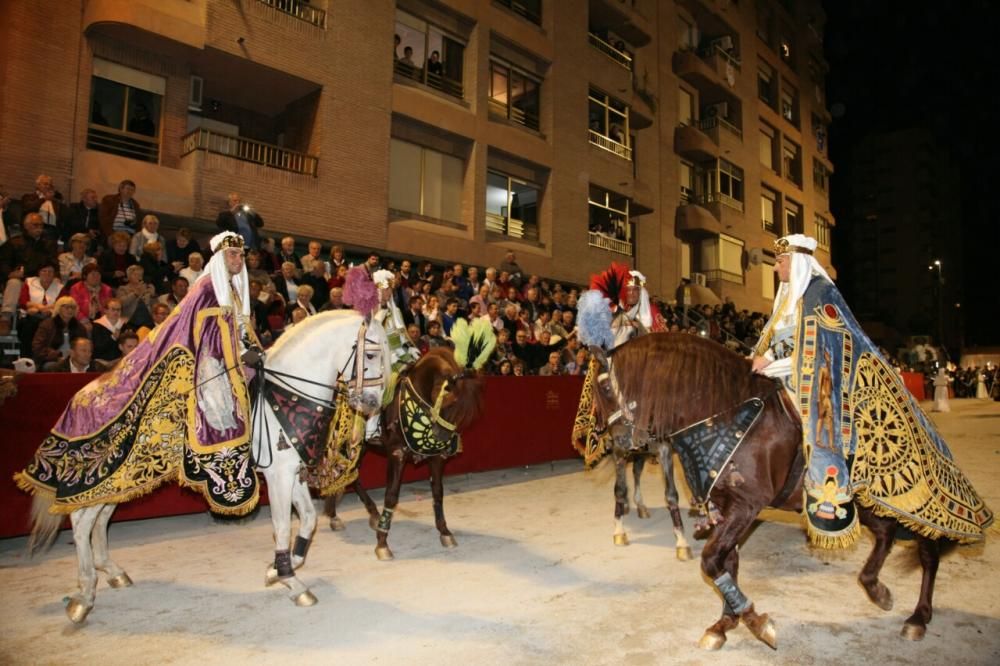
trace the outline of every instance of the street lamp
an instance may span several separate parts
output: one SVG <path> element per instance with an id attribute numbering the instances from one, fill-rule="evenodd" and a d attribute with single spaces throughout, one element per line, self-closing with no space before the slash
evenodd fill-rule
<path id="1" fill-rule="evenodd" d="M 935 259 L 928 267 L 928 271 L 936 271 L 937 291 L 937 303 L 938 345 L 946 349 L 944 342 L 943 325 L 943 287 L 944 283 L 942 263 L 940 259 Z"/>

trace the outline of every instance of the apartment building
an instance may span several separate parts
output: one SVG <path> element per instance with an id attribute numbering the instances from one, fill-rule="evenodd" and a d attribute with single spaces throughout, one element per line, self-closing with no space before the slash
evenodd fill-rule
<path id="1" fill-rule="evenodd" d="M 137 181 L 137 200 L 172 224 L 208 225 L 235 190 L 264 217 L 268 233 L 312 237 L 407 257 L 495 266 L 511 248 L 526 271 L 578 284 L 613 261 L 630 263 L 647 275 L 650 291 L 670 301 L 682 276 L 695 282 L 698 299 L 731 298 L 742 307 L 769 311 L 774 293 L 772 240 L 785 233 L 810 232 L 821 241 L 820 261 L 829 266 L 830 215 L 827 192 L 832 166 L 827 158 L 822 35 L 824 16 L 817 0 L 386 0 L 363 2 L 340 0 L 66 0 L 67 9 L 12 0 L 7 19 L 19 28 L 0 43 L 0 146 L 0 186 L 14 192 L 29 191 L 36 173 L 49 173 L 70 201 L 87 187 L 110 193 L 123 177 Z"/>

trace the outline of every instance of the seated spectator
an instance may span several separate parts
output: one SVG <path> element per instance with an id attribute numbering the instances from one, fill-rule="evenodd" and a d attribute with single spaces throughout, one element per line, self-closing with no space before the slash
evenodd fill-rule
<path id="1" fill-rule="evenodd" d="M 415 324 L 419 332 L 418 337 L 425 334 L 427 329 L 427 318 L 423 311 L 423 302 L 420 296 L 414 296 L 410 297 L 408 307 L 402 311 L 403 320 L 406 325 Z"/>
<path id="2" fill-rule="evenodd" d="M 249 250 L 246 254 L 246 266 L 249 279 L 255 279 L 261 281 L 262 289 L 273 284 L 270 271 L 262 265 L 263 256 L 260 250 Z"/>
<path id="3" fill-rule="evenodd" d="M 250 206 L 243 204 L 241 197 L 237 192 L 231 192 L 227 198 L 227 208 L 219 213 L 216 222 L 219 231 L 230 231 L 238 234 L 243 237 L 247 249 L 257 249 L 259 244 L 259 230 L 264 225 L 262 217 Z"/>
<path id="4" fill-rule="evenodd" d="M 329 288 L 342 287 L 346 284 L 346 276 L 349 267 L 345 264 L 341 264 L 334 270 L 334 274 L 328 279 L 327 285 Z"/>
<path id="5" fill-rule="evenodd" d="M 100 372 L 101 368 L 96 364 L 93 358 L 93 344 L 91 340 L 85 337 L 76 337 L 71 340 L 68 356 L 50 366 L 48 371 L 55 372 L 85 373 L 90 372 Z"/>
<path id="6" fill-rule="evenodd" d="M 292 314 L 296 308 L 300 308 L 304 310 L 307 316 L 315 314 L 317 310 L 311 301 L 314 295 L 314 291 L 313 287 L 307 284 L 303 284 L 298 287 L 297 292 L 296 300 L 292 302 Z"/>
<path id="7" fill-rule="evenodd" d="M 127 320 L 122 315 L 123 308 L 120 299 L 112 298 L 105 304 L 104 315 L 94 321 L 91 331 L 91 337 L 94 347 L 93 353 L 96 360 L 112 361 L 120 357 L 119 342 L 123 331 L 129 330 Z"/>
<path id="8" fill-rule="evenodd" d="M 446 336 L 450 336 L 451 329 L 458 317 L 458 299 L 452 297 L 447 300 L 445 311 L 441 316 L 441 320 L 445 337 Z"/>
<path id="9" fill-rule="evenodd" d="M 527 330 L 518 330 L 515 337 L 515 341 L 512 347 L 512 353 L 524 363 L 526 373 L 533 374 L 548 362 L 550 353 L 559 351 L 565 345 L 565 341 L 550 344 L 551 334 L 547 331 L 543 331 L 538 342 L 533 342 L 528 339 Z"/>
<path id="10" fill-rule="evenodd" d="M 438 297 L 434 295 L 429 295 L 423 309 L 423 311 L 428 323 L 431 321 L 440 321 L 441 315 L 439 307 L 439 301 Z"/>
<path id="11" fill-rule="evenodd" d="M 136 331 L 140 341 L 144 340 L 152 329 L 167 319 L 171 311 L 170 307 L 164 303 L 154 302 L 148 311 L 148 318 L 143 323 L 135 322 L 136 327 Z"/>
<path id="12" fill-rule="evenodd" d="M 164 294 L 168 292 L 173 275 L 169 265 L 163 258 L 162 246 L 160 242 L 154 241 L 145 244 L 142 249 L 142 253 L 139 259 L 139 264 L 144 268 L 144 280 L 153 286 L 156 294 Z"/>
<path id="13" fill-rule="evenodd" d="M 131 266 L 138 264 L 137 260 L 128 250 L 130 240 L 129 235 L 123 232 L 115 232 L 108 239 L 110 250 L 102 253 L 99 262 L 102 273 L 102 281 L 115 288 L 122 286 L 127 280 L 126 270 Z"/>
<path id="14" fill-rule="evenodd" d="M 69 240 L 70 251 L 59 254 L 59 271 L 61 280 L 66 286 L 70 286 L 75 282 L 81 279 L 84 266 L 89 265 L 96 265 L 97 261 L 94 257 L 87 255 L 87 249 L 90 243 L 90 236 L 85 233 L 76 233 Z"/>
<path id="15" fill-rule="evenodd" d="M 281 241 L 281 247 L 276 259 L 278 263 L 279 269 L 283 268 L 284 263 L 288 262 L 292 263 L 296 273 L 301 267 L 301 263 L 299 255 L 295 251 L 295 239 L 291 236 L 286 236 Z"/>
<path id="16" fill-rule="evenodd" d="M 284 261 L 281 266 L 281 273 L 274 278 L 275 292 L 281 296 L 285 303 L 292 303 L 296 301 L 299 287 L 296 265 L 290 261 Z"/>
<path id="17" fill-rule="evenodd" d="M 322 307 L 327 300 L 329 287 L 325 266 L 325 262 L 317 258 L 310 263 L 311 270 L 305 273 L 302 279 L 303 285 L 308 285 L 312 290 L 312 301 L 313 310 L 309 314 L 315 314 L 315 311 Z"/>
<path id="18" fill-rule="evenodd" d="M 419 349 L 419 345 L 421 337 L 419 330 L 416 324 L 409 324 L 406 328 L 406 333 L 409 340 L 413 345 L 414 348 Z"/>
<path id="19" fill-rule="evenodd" d="M 513 373 L 513 365 L 510 360 L 505 358 L 500 362 L 498 370 L 496 373 L 501 376 L 511 376 Z"/>
<path id="20" fill-rule="evenodd" d="M 524 363 L 520 359 L 516 359 L 518 360 L 513 361 L 513 375 L 518 377 L 525 376 L 526 372 L 526 368 Z"/>
<path id="21" fill-rule="evenodd" d="M 157 301 L 167 305 L 171 310 L 179 304 L 187 294 L 189 289 L 189 282 L 185 277 L 177 276 L 171 282 L 171 291 L 158 297 Z"/>
<path id="22" fill-rule="evenodd" d="M 143 217 L 141 229 L 131 238 L 129 252 L 140 261 L 146 245 L 154 242 L 159 245 L 159 250 L 158 261 L 167 262 L 167 256 L 165 251 L 166 241 L 164 237 L 158 233 L 159 225 L 159 219 L 154 215 L 150 214 Z"/>
<path id="23" fill-rule="evenodd" d="M 564 373 L 568 375 L 585 375 L 587 371 L 589 362 L 589 355 L 586 349 L 577 349 L 574 360 L 568 363 L 564 367 Z"/>
<path id="24" fill-rule="evenodd" d="M 129 180 L 122 180 L 119 185 L 117 194 L 109 194 L 102 199 L 99 209 L 99 215 L 102 233 L 107 237 L 116 232 L 123 232 L 130 236 L 137 231 L 138 223 L 143 217 L 141 207 L 138 201 L 133 198 L 136 190 L 135 182 Z"/>
<path id="25" fill-rule="evenodd" d="M 445 347 L 450 346 L 450 341 L 442 335 L 442 326 L 441 322 L 435 320 L 428 322 L 428 330 L 427 334 L 421 337 L 419 347 L 421 353 L 425 353 L 430 349 L 438 347 Z"/>
<path id="26" fill-rule="evenodd" d="M 188 281 L 189 285 L 193 285 L 196 280 L 204 273 L 204 259 L 202 255 L 199 251 L 193 251 L 188 257 L 188 265 L 180 270 L 178 275 Z M 270 278 L 264 273 L 265 276 L 269 282 Z"/>
<path id="27" fill-rule="evenodd" d="M 538 372 L 539 376 L 556 376 L 562 374 L 562 366 L 560 360 L 560 352 L 554 351 L 549 353 L 547 363 L 540 368 Z"/>
<path id="28" fill-rule="evenodd" d="M 308 244 L 307 254 L 303 255 L 300 259 L 300 265 L 304 274 L 306 275 L 314 273 L 314 265 L 318 263 L 323 267 L 323 276 L 325 281 L 328 273 L 325 261 L 321 258 L 322 246 L 319 240 L 311 240 Z"/>
<path id="29" fill-rule="evenodd" d="M 86 329 L 76 318 L 78 309 L 75 300 L 67 295 L 56 299 L 53 315 L 41 321 L 34 333 L 31 345 L 32 355 L 37 367 L 45 371 L 50 371 L 51 367 L 68 356 L 70 347 L 70 340 L 79 337 L 88 337 Z"/>
<path id="30" fill-rule="evenodd" d="M 167 242 L 165 248 L 168 262 L 170 264 L 175 273 L 190 265 L 190 256 L 194 253 L 201 253 L 200 245 L 197 240 L 192 238 L 190 230 L 186 228 L 179 228 L 173 239 Z"/>
<path id="31" fill-rule="evenodd" d="M 267 326 L 267 304 L 262 297 L 263 289 L 263 285 L 260 280 L 251 278 L 248 283 L 248 294 L 250 301 L 250 313 L 254 328 L 255 333 L 265 348 L 273 342 L 273 338 Z"/>
<path id="32" fill-rule="evenodd" d="M 539 314 L 533 325 L 532 332 L 532 337 L 535 339 L 540 339 L 542 331 L 547 331 L 553 334 L 552 323 L 552 314 L 550 309 L 541 305 L 538 310 Z"/>
<path id="33" fill-rule="evenodd" d="M 309 314 L 304 308 L 299 306 L 292 308 L 290 320 L 284 327 L 284 331 L 287 332 L 304 320 Z"/>
<path id="34" fill-rule="evenodd" d="M 37 212 L 26 216 L 23 221 L 23 235 L 12 239 L 0 246 L 0 279 L 7 278 L 7 283 L 4 292 L 2 309 L 4 314 L 13 315 L 23 284 L 25 277 L 37 276 L 42 265 L 55 265 L 57 261 L 57 249 L 55 241 L 45 238 L 42 218 Z"/>
<path id="35" fill-rule="evenodd" d="M 71 215 L 71 210 L 64 204 L 62 194 L 55 190 L 52 178 L 44 174 L 37 177 L 35 183 L 35 191 L 22 196 L 21 203 L 21 215 L 38 214 L 43 223 L 43 236 L 48 240 L 57 241 L 61 238 L 63 228 L 67 226 Z"/>
<path id="36" fill-rule="evenodd" d="M 140 341 L 138 335 L 134 330 L 126 329 L 121 332 L 117 341 L 118 355 L 115 359 L 102 361 L 101 359 L 95 359 L 95 365 L 102 371 L 106 371 L 113 370 L 121 360 L 137 347 Z"/>
<path id="37" fill-rule="evenodd" d="M 498 305 L 495 303 L 490 303 L 487 307 L 486 315 L 483 317 L 489 322 L 495 333 L 501 330 L 505 330 L 504 320 L 500 317 Z"/>
<path id="38" fill-rule="evenodd" d="M 336 275 L 337 269 L 341 266 L 349 267 L 344 255 L 343 247 L 339 245 L 333 245 L 330 250 L 328 263 L 330 275 Z"/>
<path id="39" fill-rule="evenodd" d="M 107 304 L 113 297 L 112 288 L 101 281 L 101 273 L 96 264 L 89 264 L 83 268 L 83 279 L 78 281 L 69 288 L 68 293 L 78 305 L 78 318 L 89 332 L 91 328 L 91 322 L 103 316 Z"/>
<path id="40" fill-rule="evenodd" d="M 151 326 L 153 322 L 152 311 L 153 303 L 156 299 L 155 291 L 152 286 L 144 281 L 144 268 L 139 265 L 132 265 L 127 268 L 127 282 L 117 289 L 116 295 L 123 305 L 123 316 L 137 326 Z"/>
<path id="41" fill-rule="evenodd" d="M 81 201 L 70 205 L 70 213 L 67 217 L 67 222 L 63 228 L 61 241 L 68 246 L 72 237 L 77 234 L 85 234 L 88 239 L 86 253 L 94 256 L 102 247 L 106 239 L 101 231 L 98 196 L 95 190 L 89 188 L 84 190 L 80 193 Z"/>
<path id="42" fill-rule="evenodd" d="M 260 254 L 260 260 L 259 267 L 273 274 L 280 270 L 280 263 L 277 257 L 277 253 L 275 239 L 271 237 L 266 237 L 261 240 L 260 246 L 257 250 Z"/>
<path id="43" fill-rule="evenodd" d="M 63 289 L 63 285 L 56 277 L 56 268 L 50 264 L 41 266 L 36 276 L 27 278 L 22 285 L 18 300 L 19 309 L 26 315 L 31 316 L 47 317 L 54 313 L 56 301 Z"/>
<path id="44" fill-rule="evenodd" d="M 338 286 L 339 287 L 334 287 L 329 290 L 329 297 L 327 301 L 320 309 L 320 311 L 325 311 L 345 309 L 347 308 L 343 301 L 343 288 Z"/>

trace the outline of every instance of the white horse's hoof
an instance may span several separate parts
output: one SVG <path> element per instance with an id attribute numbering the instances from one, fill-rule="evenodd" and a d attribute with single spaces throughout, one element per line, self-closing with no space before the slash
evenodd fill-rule
<path id="1" fill-rule="evenodd" d="M 615 546 L 629 546 L 629 541 L 627 533 L 621 533 L 619 534 L 615 534 L 613 538 Z"/>
<path id="2" fill-rule="evenodd" d="M 676 547 L 676 556 L 679 561 L 688 561 L 693 558 L 693 554 L 691 549 L 688 545 L 683 547 Z"/>
<path id="3" fill-rule="evenodd" d="M 318 601 L 317 597 L 308 589 L 293 598 L 295 605 L 299 607 L 309 607 L 315 605 Z"/>
<path id="4" fill-rule="evenodd" d="M 389 561 L 394 559 L 394 555 L 389 547 L 376 547 L 375 553 L 379 561 Z"/>
<path id="5" fill-rule="evenodd" d="M 698 648 L 709 651 L 716 651 L 722 648 L 726 642 L 726 635 L 713 631 L 706 631 L 698 643 Z"/>
<path id="6" fill-rule="evenodd" d="M 446 548 L 454 548 L 458 545 L 456 540 L 453 535 L 440 535 L 440 541 L 442 546 Z"/>
<path id="7" fill-rule="evenodd" d="M 108 579 L 108 583 L 111 588 L 117 589 L 129 587 L 133 585 L 133 582 L 126 572 L 121 573 Z"/>
<path id="8" fill-rule="evenodd" d="M 68 617 L 73 623 L 78 624 L 84 622 L 94 605 L 87 605 L 76 598 L 69 598 L 66 607 L 66 613 Z"/>
<path id="9" fill-rule="evenodd" d="M 278 574 L 276 569 L 272 566 L 267 569 L 265 575 L 265 586 L 268 587 L 278 582 L 279 580 Z"/>
<path id="10" fill-rule="evenodd" d="M 345 525 L 343 521 L 338 517 L 335 516 L 330 518 L 329 526 L 332 531 L 342 531 L 345 529 Z"/>
<path id="11" fill-rule="evenodd" d="M 648 508 L 644 505 L 639 505 L 637 508 L 637 517 L 640 519 L 648 519 L 651 517 L 651 513 Z"/>

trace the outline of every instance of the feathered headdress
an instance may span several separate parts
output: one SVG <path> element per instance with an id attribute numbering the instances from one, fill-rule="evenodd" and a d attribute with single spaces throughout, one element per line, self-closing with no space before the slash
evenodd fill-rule
<path id="1" fill-rule="evenodd" d="M 608 269 L 597 275 L 591 276 L 589 288 L 598 291 L 609 300 L 610 306 L 616 306 L 626 301 L 626 290 L 633 278 L 630 268 L 626 265 L 613 262 Z"/>
<path id="2" fill-rule="evenodd" d="M 614 347 L 614 337 L 611 327 L 612 315 L 609 299 L 599 290 L 593 289 L 584 292 L 578 300 L 577 307 L 578 336 L 582 344 L 589 346 L 597 345 L 609 350 Z"/>
<path id="3" fill-rule="evenodd" d="M 455 345 L 455 358 L 460 367 L 480 370 L 490 358 L 496 345 L 496 338 L 492 323 L 479 317 L 470 325 L 464 318 L 460 318 L 455 321 L 449 336 Z"/>
<path id="4" fill-rule="evenodd" d="M 377 308 L 379 304 L 378 291 L 367 270 L 364 266 L 356 266 L 349 269 L 345 281 L 343 295 L 343 301 L 365 316 L 371 315 Z"/>

